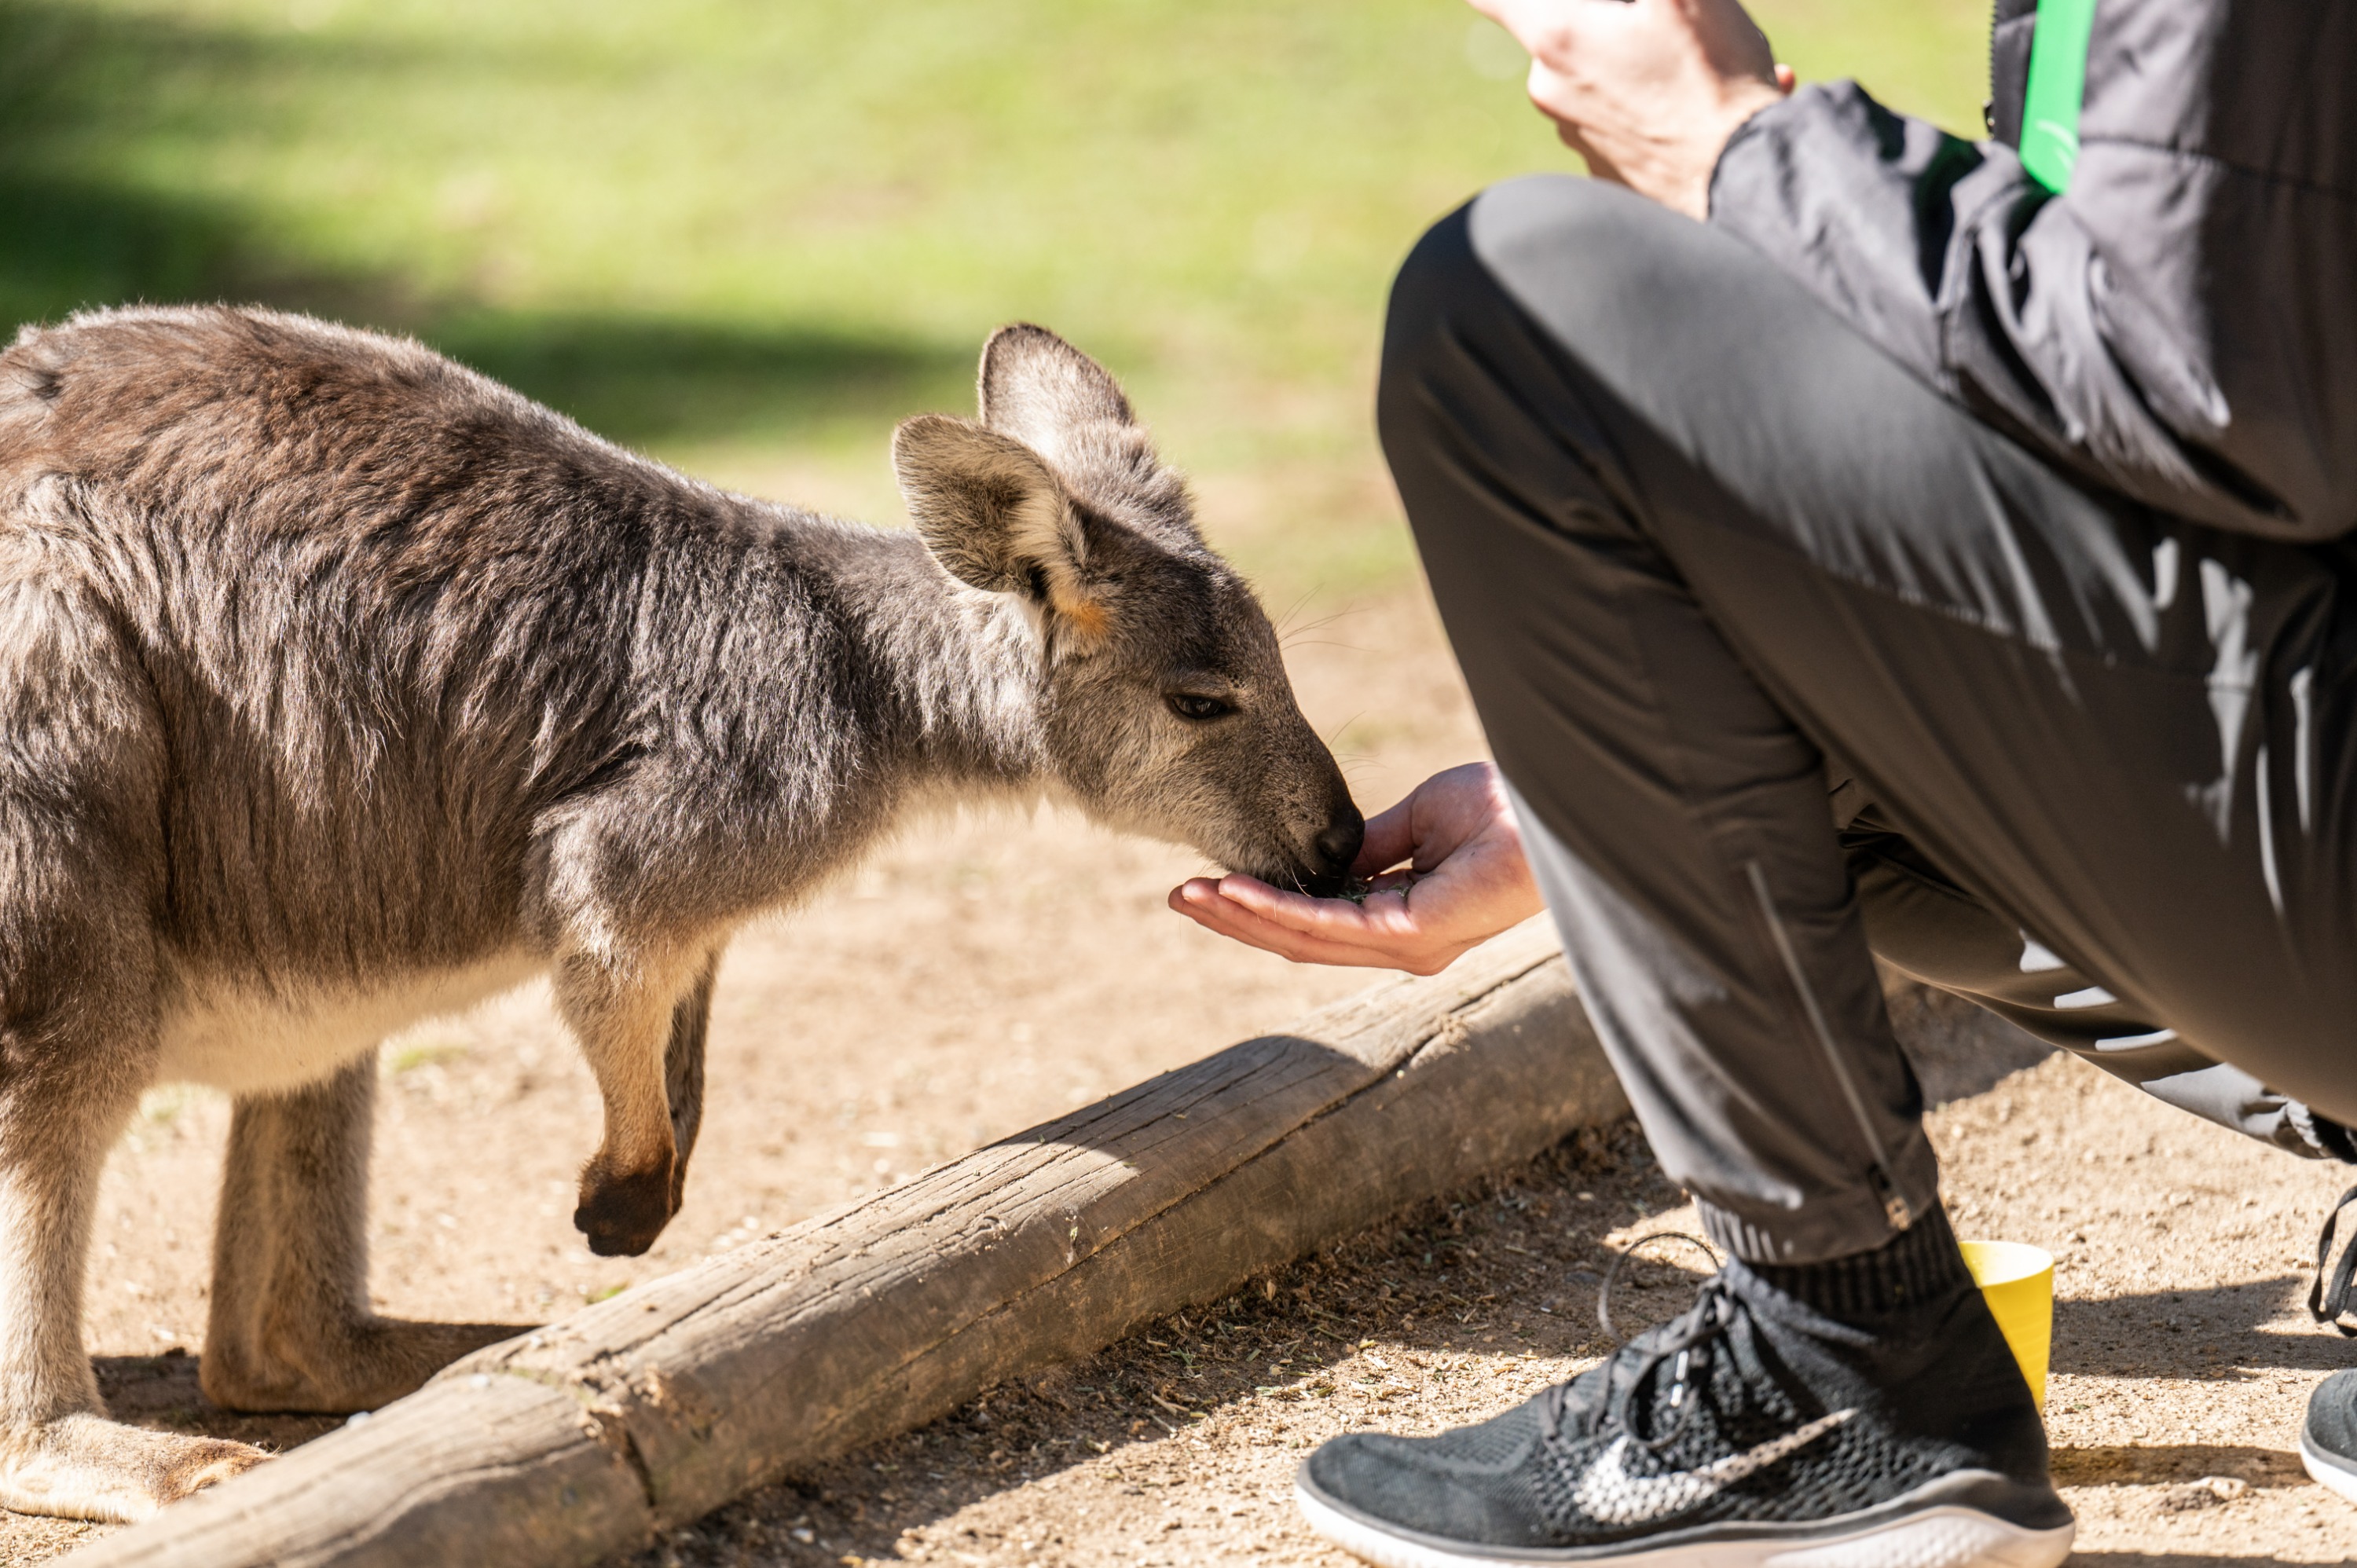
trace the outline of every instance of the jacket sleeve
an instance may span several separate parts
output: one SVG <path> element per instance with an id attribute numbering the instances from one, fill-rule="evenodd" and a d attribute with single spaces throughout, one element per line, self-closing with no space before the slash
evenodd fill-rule
<path id="1" fill-rule="evenodd" d="M 2241 1069 L 2226 1064 L 2205 1066 L 2165 1076 L 2140 1076 L 2135 1068 L 2095 1051 L 2078 1051 L 2083 1059 L 2130 1083 L 2165 1103 L 2301 1157 L 2357 1165 L 2357 1141 L 2340 1124 L 2270 1088 Z"/>
<path id="2" fill-rule="evenodd" d="M 2357 527 L 2357 200 L 2177 147 L 2100 135 L 2102 62 L 2090 59 L 2090 106 L 2079 164 L 2067 196 L 2050 196 L 2000 142 L 1970 143 L 1882 107 L 1854 83 L 1813 84 L 1753 118 L 1726 148 L 1713 181 L 1711 220 L 1781 263 L 1889 353 L 1970 411 L 2097 482 L 2157 508 L 2218 527 L 2307 542 L 2333 539 Z"/>

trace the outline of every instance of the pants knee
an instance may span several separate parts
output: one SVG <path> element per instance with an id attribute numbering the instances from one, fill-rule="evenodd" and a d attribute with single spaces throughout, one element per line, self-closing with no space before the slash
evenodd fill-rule
<path id="1" fill-rule="evenodd" d="M 1546 175 L 1524 177 L 1490 188 L 1426 231 L 1394 280 L 1385 331 L 1384 374 L 1406 368 L 1447 334 L 1450 318 L 1478 302 L 1502 303 L 1529 316 L 1528 295 L 1543 291 L 1549 295 L 1544 323 L 1533 317 L 1531 328 L 1558 337 L 1578 318 L 1559 319 L 1549 282 L 1573 285 L 1558 291 L 1569 301 L 1611 296 L 1617 278 L 1639 279 L 1655 269 L 1658 247 L 1691 223 L 1628 191 L 1590 179 Z M 1608 307 L 1596 313 L 1599 321 L 1612 314 Z"/>
<path id="2" fill-rule="evenodd" d="M 1435 224 L 1412 250 L 1396 276 L 1388 308 L 1377 401 L 1378 432 L 1429 571 L 1441 556 L 1485 556 L 1501 515 L 1496 509 L 1450 500 L 1467 473 L 1487 473 L 1505 489 L 1553 487 L 1563 444 L 1594 424 L 1583 410 L 1593 391 L 1580 370 L 1582 324 L 1561 321 L 1559 311 L 1534 311 L 1516 273 L 1554 278 L 1550 295 L 1577 295 L 1592 274 L 1615 267 L 1627 246 L 1614 239 L 1630 204 L 1651 206 L 1615 188 L 1568 177 L 1534 177 L 1496 186 Z"/>
<path id="3" fill-rule="evenodd" d="M 1422 390 L 1446 360 L 1450 316 L 1469 296 L 1488 287 L 1466 238 L 1468 204 L 1437 221 L 1420 238 L 1395 275 L 1388 303 L 1380 361 L 1376 410 L 1379 437 L 1396 466 L 1398 453 L 1426 432 L 1430 408 Z"/>
<path id="4" fill-rule="evenodd" d="M 1690 237 L 1693 223 L 1620 188 L 1569 176 L 1531 176 L 1492 187 L 1427 230 L 1397 273 L 1387 310 L 1377 415 L 1385 448 L 1428 435 L 1453 382 L 1513 374 L 1503 367 L 1531 363 L 1526 354 L 1483 352 L 1484 339 L 1517 338 L 1522 345 L 1581 360 L 1583 345 L 1598 334 L 1625 334 L 1643 325 L 1618 302 L 1660 269 L 1667 249 Z"/>

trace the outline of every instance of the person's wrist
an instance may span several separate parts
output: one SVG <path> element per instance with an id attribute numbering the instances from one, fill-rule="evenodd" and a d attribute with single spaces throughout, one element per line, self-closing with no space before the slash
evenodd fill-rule
<path id="1" fill-rule="evenodd" d="M 1760 112 L 1781 102 L 1786 94 L 1779 86 L 1748 80 L 1729 83 L 1689 144 L 1689 154 L 1681 159 L 1674 180 L 1661 192 L 1647 192 L 1660 201 L 1699 220 L 1707 220 L 1710 190 L 1721 156 L 1743 127 Z"/>

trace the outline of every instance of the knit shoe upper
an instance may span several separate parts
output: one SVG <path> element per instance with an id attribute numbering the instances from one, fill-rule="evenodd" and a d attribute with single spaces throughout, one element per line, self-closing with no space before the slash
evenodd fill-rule
<path id="1" fill-rule="evenodd" d="M 1637 1339 L 1602 1365 L 1488 1422 L 1423 1439 L 1353 1434 L 1327 1443 L 1303 1466 L 1299 1493 L 1313 1520 L 1350 1549 L 1383 1562 L 1609 1560 L 1631 1552 L 1740 1538 L 1784 1541 L 1910 1518 L 1910 1502 L 1985 1515 L 2036 1548 L 2018 1562 L 2058 1562 L 2068 1548 L 2070 1516 L 2048 1483 L 2043 1430 L 2025 1383 L 1976 1291 L 1959 1291 L 1863 1327 L 1826 1318 L 1736 1264 L 1703 1286 L 1693 1310 Z"/>

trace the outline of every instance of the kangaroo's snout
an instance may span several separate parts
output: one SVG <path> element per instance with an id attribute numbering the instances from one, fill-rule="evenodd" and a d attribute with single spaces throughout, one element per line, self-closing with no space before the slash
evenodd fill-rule
<path id="1" fill-rule="evenodd" d="M 1346 783 L 1321 743 L 1313 742 L 1317 756 L 1303 760 L 1308 766 L 1327 775 L 1323 808 L 1310 822 L 1324 823 L 1307 834 L 1298 867 L 1275 878 L 1278 885 L 1294 886 L 1311 897 L 1328 897 L 1340 895 L 1350 885 L 1351 870 L 1364 841 L 1364 818 L 1350 796 Z"/>
<path id="2" fill-rule="evenodd" d="M 1315 838 L 1315 845 L 1323 861 L 1322 875 L 1336 877 L 1346 877 L 1364 841 L 1364 818 L 1353 803 L 1345 802 L 1340 815 Z"/>

